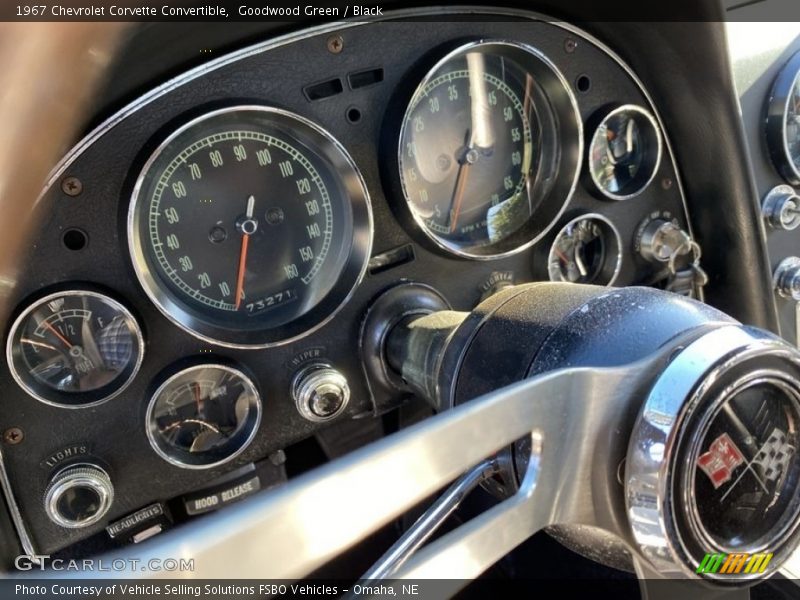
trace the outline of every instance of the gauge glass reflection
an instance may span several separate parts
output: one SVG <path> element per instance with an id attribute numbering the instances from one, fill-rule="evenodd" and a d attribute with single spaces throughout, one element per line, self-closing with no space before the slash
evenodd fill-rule
<path id="1" fill-rule="evenodd" d="M 621 266 L 621 244 L 619 235 L 611 222 L 599 215 L 586 215 L 578 218 L 568 223 L 558 234 L 551 247 L 548 259 L 548 272 L 551 281 L 587 284 L 610 285 L 616 278 Z"/>
<path id="2" fill-rule="evenodd" d="M 796 170 L 800 172 L 800 77 L 796 77 L 787 104 L 785 119 L 784 130 L 786 149 L 788 157 Z"/>
<path id="3" fill-rule="evenodd" d="M 469 45 L 452 53 L 431 70 L 412 97 L 403 119 L 398 152 L 400 179 L 407 206 L 422 231 L 443 249 L 467 257 L 496 256 L 525 247 L 553 222 L 571 192 L 570 184 L 575 174 L 569 149 L 574 141 L 568 137 L 579 129 L 572 97 L 553 66 L 532 50 L 504 43 L 487 42 Z M 561 186 L 560 196 L 544 200 L 554 188 Z M 539 222 L 534 215 L 542 209 L 546 213 Z"/>
<path id="4" fill-rule="evenodd" d="M 653 178 L 660 162 L 661 146 L 657 126 L 652 116 L 640 107 L 628 105 L 614 110 L 605 117 L 594 133 L 589 152 L 589 168 L 592 179 L 599 190 L 607 197 L 617 200 L 627 199 L 637 195 L 645 189 Z"/>
<path id="5" fill-rule="evenodd" d="M 231 460 L 247 447 L 258 427 L 261 411 L 260 397 L 253 382 L 242 371 L 217 364 L 195 366 L 179 372 L 166 380 L 154 394 L 148 409 L 148 434 L 153 448 L 169 462 L 185 468 L 208 468 Z"/>
<path id="6" fill-rule="evenodd" d="M 240 106 L 211 111 L 179 128 L 151 155 L 136 183 L 129 214 L 129 242 L 137 275 L 151 298 L 168 318 L 197 336 L 239 347 L 266 346 L 299 336 L 330 317 L 347 298 L 365 270 L 371 238 L 369 207 L 363 182 L 345 150 L 323 130 L 299 116 L 266 107 Z"/>
<path id="7" fill-rule="evenodd" d="M 65 406 L 78 406 L 99 403 L 120 393 L 130 382 L 138 370 L 143 356 L 143 340 L 138 324 L 129 311 L 117 301 L 99 293 L 81 290 L 55 293 L 40 299 L 23 311 L 14 324 L 9 336 L 7 355 L 15 379 L 31 396 L 48 403 Z"/>

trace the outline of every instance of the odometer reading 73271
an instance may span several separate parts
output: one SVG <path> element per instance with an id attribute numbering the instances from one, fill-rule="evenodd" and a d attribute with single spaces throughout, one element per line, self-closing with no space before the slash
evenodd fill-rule
<path id="1" fill-rule="evenodd" d="M 131 248 L 137 272 L 147 292 L 167 316 L 195 334 L 234 345 L 265 345 L 296 336 L 291 323 L 342 295 L 335 292 L 351 262 L 360 212 L 369 220 L 363 184 L 344 150 L 324 132 L 303 119 L 281 111 L 256 107 L 241 107 L 213 112 L 191 122 L 170 136 L 148 161 L 136 186 L 129 219 Z M 356 264 L 354 278 L 343 295 L 347 295 L 363 271 L 363 264 Z M 343 298 L 324 309 L 331 314 Z"/>

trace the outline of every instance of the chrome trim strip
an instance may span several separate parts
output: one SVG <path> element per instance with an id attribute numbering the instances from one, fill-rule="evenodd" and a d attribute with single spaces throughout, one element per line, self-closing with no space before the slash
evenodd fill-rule
<path id="1" fill-rule="evenodd" d="M 375 564 L 372 568 L 359 579 L 367 581 L 391 578 L 406 562 L 445 522 L 472 491 L 499 471 L 499 465 L 497 459 L 489 459 L 475 467 L 451 485 L 431 506 Z M 353 595 L 347 596 L 348 600 L 357 596 Z"/>
<path id="2" fill-rule="evenodd" d="M 0 448 L 0 484 L 13 523 L 15 528 L 23 551 L 31 560 L 34 564 L 40 564 L 40 560 L 32 539 L 27 529 L 24 518 L 14 495 L 10 480 L 5 464 L 5 460 L 2 448 Z"/>

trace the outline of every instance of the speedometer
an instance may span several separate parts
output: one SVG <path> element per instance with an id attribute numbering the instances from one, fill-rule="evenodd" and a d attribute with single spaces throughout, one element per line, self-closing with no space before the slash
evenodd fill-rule
<path id="1" fill-rule="evenodd" d="M 371 243 L 371 219 L 365 186 L 352 160 L 331 135 L 305 119 L 282 110 L 257 106 L 239 106 L 212 111 L 190 122 L 169 136 L 150 157 L 137 180 L 129 212 L 129 243 L 135 269 L 147 294 L 169 319 L 200 338 L 236 347 L 263 347 L 290 340 L 322 324 L 336 312 L 363 275 Z"/>

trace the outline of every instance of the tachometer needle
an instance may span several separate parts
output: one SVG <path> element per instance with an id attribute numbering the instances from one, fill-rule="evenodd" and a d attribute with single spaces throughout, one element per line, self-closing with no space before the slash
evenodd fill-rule
<path id="1" fill-rule="evenodd" d="M 457 225 L 462 203 L 468 172 L 471 164 L 467 162 L 463 162 L 459 166 L 453 196 L 449 218 L 450 223 L 450 233 L 455 232 Z"/>
<path id="2" fill-rule="evenodd" d="M 246 220 L 241 224 L 242 236 L 242 241 L 239 259 L 236 292 L 235 311 L 240 309 L 244 287 L 244 281 L 247 255 L 250 235 L 256 232 L 257 222 L 252 219 L 254 208 L 255 199 L 253 195 L 248 198 L 246 214 Z"/>

